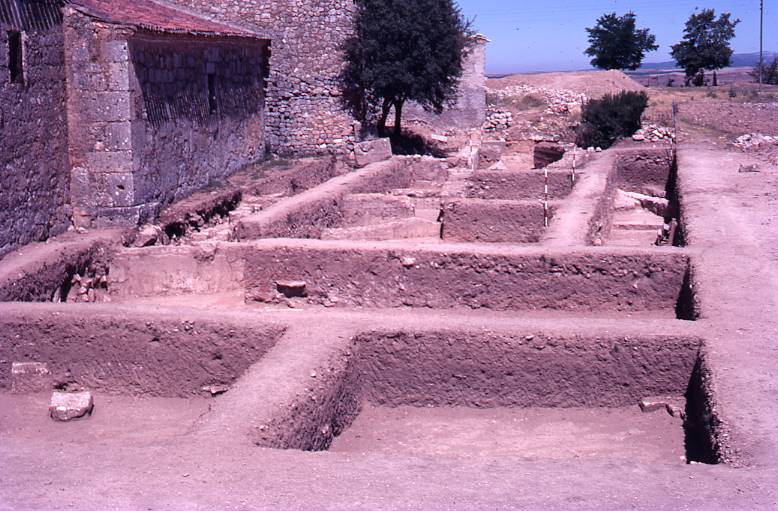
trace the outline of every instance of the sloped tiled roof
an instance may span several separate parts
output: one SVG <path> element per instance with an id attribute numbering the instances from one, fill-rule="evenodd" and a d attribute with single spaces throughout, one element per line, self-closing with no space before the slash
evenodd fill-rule
<path id="1" fill-rule="evenodd" d="M 213 21 L 166 4 L 152 0 L 68 0 L 68 3 L 81 12 L 103 21 L 158 32 L 178 34 L 187 34 L 218 37 L 225 36 L 230 37 L 261 38 L 262 36 L 249 30 Z"/>

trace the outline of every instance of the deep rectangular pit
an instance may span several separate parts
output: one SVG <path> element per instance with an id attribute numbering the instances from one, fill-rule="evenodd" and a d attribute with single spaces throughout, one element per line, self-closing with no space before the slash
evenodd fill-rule
<path id="1" fill-rule="evenodd" d="M 492 332 L 370 332 L 357 335 L 344 363 L 327 365 L 328 375 L 306 400 L 293 404 L 294 416 L 275 418 L 255 439 L 258 445 L 309 450 L 330 449 L 349 452 L 384 451 L 431 455 L 453 449 L 464 449 L 464 454 L 499 453 L 527 457 L 559 459 L 579 457 L 629 458 L 637 462 L 681 462 L 681 455 L 691 461 L 716 462 L 712 428 L 702 427 L 706 410 L 700 404 L 707 396 L 699 364 L 700 340 L 665 336 L 617 337 L 500 334 Z M 686 407 L 687 418 L 671 417 L 666 410 L 641 412 L 639 400 L 658 395 Z M 592 445 L 586 445 L 586 435 L 591 435 Z M 342 368 L 332 375 L 332 366 Z"/>
<path id="2" fill-rule="evenodd" d="M 619 154 L 608 177 L 606 189 L 598 205 L 591 223 L 588 239 L 591 244 L 600 245 L 641 246 L 661 245 L 684 246 L 683 224 L 681 220 L 679 199 L 676 187 L 677 169 L 675 155 L 671 148 L 633 152 L 623 152 Z"/>

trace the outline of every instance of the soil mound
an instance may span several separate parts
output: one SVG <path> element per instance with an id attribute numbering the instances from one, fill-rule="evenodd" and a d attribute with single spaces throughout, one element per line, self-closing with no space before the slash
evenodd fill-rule
<path id="1" fill-rule="evenodd" d="M 635 91 L 644 90 L 643 86 L 622 72 L 618 71 L 586 71 L 582 72 L 569 72 L 526 74 L 518 74 L 496 79 L 488 79 L 487 86 L 491 89 L 499 89 L 523 85 L 553 89 L 561 89 L 571 91 L 578 94 L 584 94 L 589 98 L 602 96 L 607 93 L 616 93 L 622 90 L 630 90 Z"/>

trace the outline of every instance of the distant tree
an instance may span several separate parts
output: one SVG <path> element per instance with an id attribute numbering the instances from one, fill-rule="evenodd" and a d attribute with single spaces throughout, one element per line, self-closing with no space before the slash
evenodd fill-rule
<path id="1" fill-rule="evenodd" d="M 347 95 L 361 118 L 365 118 L 370 110 L 379 109 L 378 130 L 385 133 L 387 119 L 393 107 L 395 113 L 394 134 L 400 136 L 403 107 L 407 101 L 414 101 L 427 110 L 439 113 L 457 98 L 459 81 L 463 70 L 463 57 L 470 34 L 470 24 L 452 0 L 356 0 L 355 33 L 345 44 L 346 67 L 342 76 Z"/>
<path id="2" fill-rule="evenodd" d="M 761 76 L 764 84 L 778 85 L 778 57 L 775 57 L 771 64 L 765 63 L 761 64 L 758 63 L 750 74 L 757 83 L 760 78 L 760 64 L 762 70 Z"/>
<path id="3" fill-rule="evenodd" d="M 717 19 L 715 9 L 705 9 L 692 15 L 686 23 L 683 40 L 677 44 L 672 46 L 672 56 L 681 68 L 685 68 L 687 85 L 693 81 L 697 85 L 703 85 L 705 70 L 714 71 L 713 86 L 718 85 L 716 70 L 726 67 L 730 65 L 733 52 L 730 46 L 730 42 L 735 36 L 735 27 L 740 23 L 739 19 L 731 20 L 731 13 L 722 13 Z"/>
<path id="4" fill-rule="evenodd" d="M 656 37 L 647 29 L 637 29 L 636 24 L 636 13 L 630 12 L 620 17 L 615 13 L 606 14 L 599 18 L 594 28 L 585 28 L 589 35 L 590 46 L 584 54 L 594 57 L 590 63 L 595 67 L 603 69 L 634 70 L 639 68 L 647 52 L 656 51 L 659 47 L 656 43 Z"/>

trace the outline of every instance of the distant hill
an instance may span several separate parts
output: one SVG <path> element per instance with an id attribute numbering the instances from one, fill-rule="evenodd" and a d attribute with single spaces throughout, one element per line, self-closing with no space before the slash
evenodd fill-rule
<path id="1" fill-rule="evenodd" d="M 733 54 L 731 67 L 755 67 L 759 61 L 759 52 L 754 53 Z M 674 61 L 665 61 L 667 62 L 653 63 L 644 63 L 639 70 L 676 69 L 676 64 Z M 778 57 L 778 52 L 769 52 L 765 51 L 765 62 L 771 62 L 773 58 Z"/>

